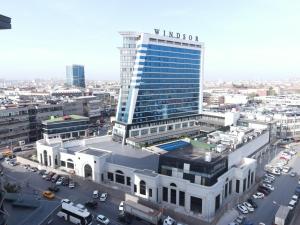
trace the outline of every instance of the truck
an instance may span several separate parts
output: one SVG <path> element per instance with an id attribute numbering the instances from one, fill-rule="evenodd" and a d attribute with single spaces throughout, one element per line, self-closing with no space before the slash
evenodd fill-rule
<path id="1" fill-rule="evenodd" d="M 157 225 L 161 223 L 162 216 L 162 212 L 158 210 L 154 209 L 151 208 L 134 201 L 130 200 L 125 200 L 124 203 L 124 210 L 125 214 L 129 214 L 130 215 L 141 219 L 150 223 L 151 224 Z"/>
<path id="2" fill-rule="evenodd" d="M 291 215 L 290 210 L 288 206 L 285 206 L 281 205 L 278 210 L 276 214 L 275 215 L 274 221 L 274 225 L 287 225 L 289 220 L 290 220 Z"/>

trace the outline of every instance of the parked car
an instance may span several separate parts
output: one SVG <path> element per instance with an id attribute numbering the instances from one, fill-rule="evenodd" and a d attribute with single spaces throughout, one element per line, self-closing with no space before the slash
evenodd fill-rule
<path id="1" fill-rule="evenodd" d="M 56 180 L 56 185 L 62 185 L 63 181 L 64 181 L 64 177 L 59 177 L 57 181 Z"/>
<path id="2" fill-rule="evenodd" d="M 98 204 L 97 201 L 92 200 L 90 201 L 85 202 L 85 207 L 89 208 L 93 208 L 93 209 L 97 207 Z"/>
<path id="3" fill-rule="evenodd" d="M 53 192 L 49 191 L 44 191 L 42 195 L 44 195 L 42 196 L 48 199 L 54 199 L 55 198 L 55 194 Z"/>
<path id="4" fill-rule="evenodd" d="M 48 187 L 48 190 L 54 192 L 58 192 L 60 189 L 55 185 Z"/>
<path id="5" fill-rule="evenodd" d="M 266 196 L 269 195 L 270 192 L 271 191 L 261 186 L 259 186 L 257 190 L 257 191 L 262 193 Z"/>
<path id="6" fill-rule="evenodd" d="M 49 173 L 48 171 L 45 171 L 43 175 L 42 176 L 43 179 L 47 179 L 46 178 Z"/>
<path id="7" fill-rule="evenodd" d="M 288 205 L 288 209 L 289 207 L 292 211 L 295 207 L 297 202 L 295 200 L 291 200 Z"/>
<path id="8" fill-rule="evenodd" d="M 246 216 L 240 215 L 233 221 L 237 224 L 243 224 L 246 218 L 244 217 Z"/>
<path id="9" fill-rule="evenodd" d="M 264 198 L 264 194 L 260 192 L 255 193 L 257 194 L 253 194 L 253 198 L 257 199 L 261 199 Z"/>
<path id="10" fill-rule="evenodd" d="M 39 170 L 38 174 L 40 175 L 44 175 L 46 171 L 47 170 L 41 169 L 43 170 Z"/>
<path id="11" fill-rule="evenodd" d="M 298 199 L 299 199 L 297 195 L 293 195 L 292 198 L 292 200 L 298 201 Z"/>
<path id="12" fill-rule="evenodd" d="M 98 190 L 94 190 L 92 196 L 94 198 L 98 198 L 99 196 L 99 191 Z"/>
<path id="13" fill-rule="evenodd" d="M 297 173 L 293 171 L 293 172 L 290 173 L 291 178 L 292 177 L 294 177 L 298 174 Z"/>
<path id="14" fill-rule="evenodd" d="M 242 214 L 248 214 L 248 210 L 244 205 L 240 204 L 239 205 L 238 203 L 237 208 Z"/>
<path id="15" fill-rule="evenodd" d="M 275 180 L 277 178 L 275 176 L 269 173 L 265 173 L 265 175 L 264 176 L 269 178 L 270 179 Z"/>
<path id="16" fill-rule="evenodd" d="M 68 186 L 70 187 L 68 188 L 75 188 L 75 182 L 74 181 L 70 181 Z"/>
<path id="17" fill-rule="evenodd" d="M 67 186 L 69 185 L 69 182 L 70 180 L 68 176 L 64 176 L 64 181 L 63 179 L 62 185 Z"/>
<path id="18" fill-rule="evenodd" d="M 107 198 L 108 194 L 106 193 L 102 193 L 100 197 L 100 201 L 103 202 L 105 202 Z"/>
<path id="19" fill-rule="evenodd" d="M 57 181 L 60 177 L 60 175 L 59 174 L 55 174 L 53 177 L 52 175 L 51 182 L 56 183 Z"/>
<path id="20" fill-rule="evenodd" d="M 257 208 L 258 207 L 256 203 L 252 198 L 248 198 L 247 201 L 249 203 L 254 207 L 252 208 Z"/>
<path id="21" fill-rule="evenodd" d="M 273 186 L 269 184 L 263 183 L 262 186 L 269 189 L 269 190 L 273 191 L 274 190 L 274 186 Z"/>
<path id="22" fill-rule="evenodd" d="M 45 179 L 48 181 L 51 181 L 52 177 L 56 174 L 53 172 L 49 172 L 49 173 Z"/>
<path id="23" fill-rule="evenodd" d="M 263 181 L 265 183 L 271 184 L 273 181 L 273 180 L 266 178 L 264 178 Z"/>
<path id="24" fill-rule="evenodd" d="M 119 211 L 124 211 L 124 201 L 121 201 L 119 205 Z"/>
<path id="25" fill-rule="evenodd" d="M 110 223 L 110 220 L 106 217 L 103 215 L 99 214 L 98 216 L 97 214 L 96 220 L 101 223 L 106 225 Z"/>
<path id="26" fill-rule="evenodd" d="M 31 167 L 30 171 L 33 172 L 37 172 L 38 170 L 38 168 L 36 167 Z"/>
<path id="27" fill-rule="evenodd" d="M 246 202 L 241 203 L 244 205 L 242 206 L 245 206 L 249 212 L 254 212 L 254 208 L 253 207 L 250 203 Z"/>

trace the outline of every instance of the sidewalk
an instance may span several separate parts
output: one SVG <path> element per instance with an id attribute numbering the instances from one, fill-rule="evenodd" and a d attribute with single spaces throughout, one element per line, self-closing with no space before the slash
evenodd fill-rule
<path id="1" fill-rule="evenodd" d="M 232 210 L 228 210 L 220 219 L 217 224 L 218 225 L 226 225 L 234 221 L 235 217 L 236 219 L 239 214 L 235 209 L 230 209 Z"/>

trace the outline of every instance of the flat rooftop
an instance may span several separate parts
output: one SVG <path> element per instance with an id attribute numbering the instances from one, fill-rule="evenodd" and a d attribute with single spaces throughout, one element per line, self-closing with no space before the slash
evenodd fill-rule
<path id="1" fill-rule="evenodd" d="M 100 157 L 106 154 L 108 154 L 108 153 L 107 151 L 103 151 L 98 149 L 98 150 L 96 149 L 88 148 L 79 152 L 95 156 Z"/>
<path id="2" fill-rule="evenodd" d="M 120 143 L 112 141 L 111 136 L 103 136 L 98 138 L 93 139 L 89 145 L 89 139 L 86 138 L 87 142 L 86 146 L 93 149 L 97 150 L 98 149 L 112 152 L 112 157 L 108 159 L 108 162 L 116 164 L 130 167 L 138 169 L 145 169 L 152 170 L 157 172 L 158 170 L 159 154 L 152 153 L 146 150 L 139 149 L 135 149 L 127 145 L 123 145 Z"/>
<path id="3" fill-rule="evenodd" d="M 43 123 L 48 124 L 60 122 L 67 122 L 81 120 L 87 120 L 88 122 L 89 118 L 87 117 L 76 115 L 67 115 L 69 116 L 58 117 L 54 117 L 48 120 L 43 121 Z"/>

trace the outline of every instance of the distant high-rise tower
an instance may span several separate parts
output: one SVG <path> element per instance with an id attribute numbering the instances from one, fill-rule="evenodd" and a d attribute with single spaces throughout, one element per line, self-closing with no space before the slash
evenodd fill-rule
<path id="1" fill-rule="evenodd" d="M 70 65 L 66 67 L 66 81 L 67 85 L 72 86 L 83 88 L 85 88 L 85 79 L 84 66 L 82 65 Z"/>
<path id="2" fill-rule="evenodd" d="M 116 140 L 134 137 L 142 137 L 161 134 L 165 132 L 175 130 L 178 134 L 181 128 L 183 134 L 188 133 L 185 131 L 188 127 L 191 130 L 202 110 L 202 98 L 203 60 L 204 44 L 198 41 L 198 37 L 184 34 L 156 30 L 154 34 L 134 32 L 119 32 L 123 37 L 123 45 L 120 49 L 121 71 L 121 85 L 116 118 L 116 125 L 114 126 L 113 135 Z"/>

